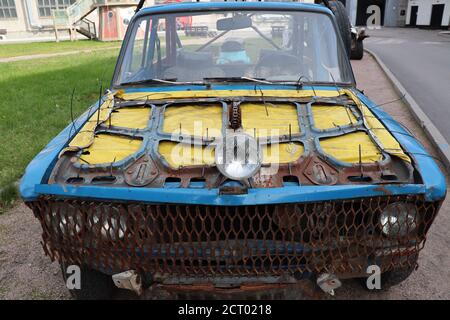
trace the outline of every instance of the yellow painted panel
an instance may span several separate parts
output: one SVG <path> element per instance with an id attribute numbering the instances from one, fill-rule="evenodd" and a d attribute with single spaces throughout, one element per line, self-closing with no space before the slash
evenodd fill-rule
<path id="1" fill-rule="evenodd" d="M 180 134 L 180 124 L 181 126 L 181 134 L 209 137 L 217 137 L 221 136 L 222 122 L 222 106 L 217 104 L 213 105 L 193 105 L 175 106 L 166 108 L 164 115 L 163 131 L 172 134 Z"/>
<path id="2" fill-rule="evenodd" d="M 239 96 L 248 97 L 261 97 L 261 92 L 258 90 L 210 90 L 188 91 L 178 91 L 156 92 L 134 92 L 126 93 L 120 90 L 115 93 L 117 97 L 124 100 L 147 99 L 153 100 L 166 99 L 199 98 L 207 98 L 211 97 L 215 98 Z M 311 90 L 263 90 L 263 94 L 264 98 L 269 97 L 289 97 L 298 98 L 311 97 L 316 95 L 323 97 L 335 97 L 344 94 L 344 91 L 316 90 L 315 93 Z"/>
<path id="3" fill-rule="evenodd" d="M 131 139 L 126 137 L 110 135 L 111 134 L 98 134 L 94 139 L 93 143 L 89 147 L 84 150 L 84 152 L 89 152 L 89 154 L 83 154 L 80 158 L 80 162 L 91 164 L 95 164 L 108 163 L 120 161 L 138 151 L 141 145 L 142 141 L 138 139 Z"/>
<path id="4" fill-rule="evenodd" d="M 276 136 L 289 134 L 289 123 L 291 126 L 291 133 L 296 134 L 300 133 L 299 125 L 296 108 L 293 104 L 278 104 L 266 103 L 266 106 L 262 103 L 242 103 L 241 107 L 242 125 L 246 133 L 254 137 L 254 131 L 256 128 L 256 135 L 259 137 Z"/>
<path id="5" fill-rule="evenodd" d="M 100 111 L 95 112 L 69 144 L 69 148 L 80 149 L 87 147 L 93 143 L 94 136 L 94 132 L 98 124 L 104 121 L 108 118 L 110 112 L 109 105 L 108 101 L 101 106 Z"/>
<path id="6" fill-rule="evenodd" d="M 368 108 L 364 106 L 363 109 L 364 116 L 369 127 L 378 139 L 386 152 L 392 155 L 397 156 L 401 158 L 406 161 L 411 162 L 411 160 L 408 155 L 406 155 L 400 145 L 397 141 L 392 135 L 376 117 L 372 113 Z"/>
<path id="7" fill-rule="evenodd" d="M 338 126 L 344 126 L 356 123 L 357 121 L 351 110 L 342 106 L 322 106 L 316 105 L 312 107 L 312 111 L 314 120 L 314 126 L 318 129 L 322 129 L 322 130 L 335 128 Z"/>
<path id="8" fill-rule="evenodd" d="M 177 169 L 183 166 L 206 165 L 211 165 L 215 163 L 215 155 L 213 147 L 205 147 L 197 146 L 175 142 L 169 141 L 160 141 L 158 148 L 161 157 L 162 155 L 171 167 Z"/>
<path id="9" fill-rule="evenodd" d="M 145 107 L 147 108 L 139 108 L 133 107 L 131 108 L 124 108 L 116 109 L 111 115 L 111 125 L 116 126 L 135 129 L 143 129 L 147 128 L 148 123 L 151 113 L 151 108 Z"/>
<path id="10" fill-rule="evenodd" d="M 343 162 L 350 163 L 359 163 L 359 147 L 361 144 L 361 159 L 362 163 L 373 163 L 382 159 L 382 155 L 376 144 L 371 139 L 369 135 L 362 131 L 358 132 L 350 133 L 341 136 L 330 138 L 320 139 L 320 145 L 324 152 Z"/>
<path id="11" fill-rule="evenodd" d="M 354 95 L 352 91 L 348 90 L 343 90 L 346 94 L 354 100 L 363 115 L 364 118 L 367 125 L 373 132 L 377 138 L 380 142 L 383 148 L 386 152 L 390 154 L 398 157 L 408 162 L 412 162 L 408 155 L 406 155 L 400 145 L 397 141 L 392 135 L 364 104 Z"/>
<path id="12" fill-rule="evenodd" d="M 89 147 L 93 143 L 94 139 L 94 133 L 96 128 L 98 124 L 107 120 L 111 111 L 113 103 L 113 95 L 111 94 L 105 98 L 105 101 L 100 107 L 89 119 L 80 130 L 77 135 L 73 138 L 68 147 L 63 150 L 60 154 L 61 155 L 68 151 L 77 151 Z"/>
<path id="13" fill-rule="evenodd" d="M 215 157 L 214 149 L 211 147 L 207 148 L 198 146 L 192 146 L 175 142 L 167 141 L 162 141 L 159 145 L 159 152 L 166 160 L 171 167 L 176 169 L 184 166 L 205 165 L 213 165 L 215 162 Z M 302 144 L 296 142 L 294 143 L 285 143 L 269 145 L 262 148 L 263 156 L 263 163 L 287 163 L 295 161 L 303 154 L 304 148 Z"/>
<path id="14" fill-rule="evenodd" d="M 287 163 L 296 161 L 304 152 L 304 148 L 302 144 L 297 142 L 293 142 L 289 143 L 284 143 L 267 145 L 262 148 L 263 158 L 263 164 L 276 163 Z"/>

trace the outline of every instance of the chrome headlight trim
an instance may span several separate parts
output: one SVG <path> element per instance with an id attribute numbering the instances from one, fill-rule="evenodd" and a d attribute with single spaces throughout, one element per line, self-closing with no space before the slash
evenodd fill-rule
<path id="1" fill-rule="evenodd" d="M 408 203 L 396 202 L 391 204 L 390 204 L 384 209 L 379 218 L 383 235 L 390 237 L 403 237 L 407 236 L 413 232 L 417 230 L 419 222 L 419 216 L 417 208 L 414 204 Z"/>
<path id="2" fill-rule="evenodd" d="M 243 133 L 232 133 L 226 135 L 224 139 L 220 140 L 216 146 L 215 153 L 215 162 L 218 169 L 223 175 L 233 180 L 244 180 L 249 178 L 256 174 L 261 169 L 262 157 L 258 143 L 253 137 Z"/>

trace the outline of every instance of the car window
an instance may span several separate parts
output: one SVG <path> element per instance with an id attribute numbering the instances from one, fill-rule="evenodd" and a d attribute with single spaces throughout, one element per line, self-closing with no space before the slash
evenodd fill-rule
<path id="1" fill-rule="evenodd" d="M 321 13 L 307 12 L 223 11 L 186 14 L 174 14 L 146 16 L 137 19 L 132 25 L 132 29 L 122 62 L 115 78 L 118 85 L 122 83 L 150 79 L 168 79 L 186 82 L 201 81 L 206 78 L 224 78 L 247 77 L 263 79 L 270 81 L 297 81 L 300 77 L 305 81 L 351 83 L 352 79 L 345 51 L 338 36 L 330 16 Z"/>

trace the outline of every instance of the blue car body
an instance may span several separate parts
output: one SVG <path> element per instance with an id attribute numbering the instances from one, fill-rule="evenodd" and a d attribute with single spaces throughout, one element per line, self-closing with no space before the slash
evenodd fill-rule
<path id="1" fill-rule="evenodd" d="M 407 130 L 361 92 L 354 85 L 342 87 L 338 84 L 320 84 L 320 91 L 332 93 L 344 89 L 358 99 L 391 134 L 409 158 L 415 175 L 404 183 L 377 182 L 320 184 L 287 183 L 276 187 L 250 187 L 239 193 L 224 193 L 221 186 L 209 187 L 186 187 L 146 186 L 57 183 L 54 178 L 63 154 L 71 142 L 106 100 L 107 96 L 96 102 L 82 115 L 55 137 L 29 164 L 20 184 L 20 194 L 41 222 L 43 228 L 44 250 L 51 258 L 65 264 L 84 264 L 109 275 L 127 270 L 137 270 L 155 282 L 170 285 L 195 284 L 210 281 L 216 285 L 240 285 L 246 282 L 269 284 L 296 284 L 298 274 L 335 274 L 342 278 L 365 276 L 365 267 L 375 264 L 380 265 L 383 272 L 404 268 L 412 270 L 416 265 L 418 251 L 423 247 L 425 236 L 446 194 L 446 180 L 435 160 Z M 144 8 L 133 17 L 130 26 L 142 16 L 216 11 L 221 10 L 304 11 L 328 15 L 337 23 L 331 10 L 321 5 L 277 2 L 233 2 L 178 3 Z M 212 83 L 207 86 L 189 85 L 147 85 L 118 88 L 113 85 L 108 95 L 129 95 L 209 91 L 228 92 L 257 90 L 255 83 Z M 416 235 L 390 239 L 380 221 L 383 214 L 387 215 L 387 221 L 401 209 L 407 214 L 405 220 L 420 213 L 420 220 L 414 221 L 414 227 L 420 224 Z M 298 91 L 298 86 L 258 83 L 258 90 L 275 92 Z M 128 31 L 116 68 L 116 74 L 130 36 Z M 315 92 L 319 87 L 306 84 L 300 89 Z M 394 230 L 405 232 L 401 226 Z M 251 215 L 253 222 L 246 221 Z"/>

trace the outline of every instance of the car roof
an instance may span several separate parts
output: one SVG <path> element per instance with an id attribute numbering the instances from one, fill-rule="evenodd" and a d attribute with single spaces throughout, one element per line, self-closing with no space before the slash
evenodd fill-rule
<path id="1" fill-rule="evenodd" d="M 206 11 L 229 10 L 287 10 L 306 11 L 331 14 L 333 13 L 323 5 L 317 4 L 293 2 L 254 2 L 234 1 L 224 2 L 181 2 L 165 4 L 142 8 L 136 15 L 135 17 L 150 14 L 156 14 L 184 12 Z"/>

